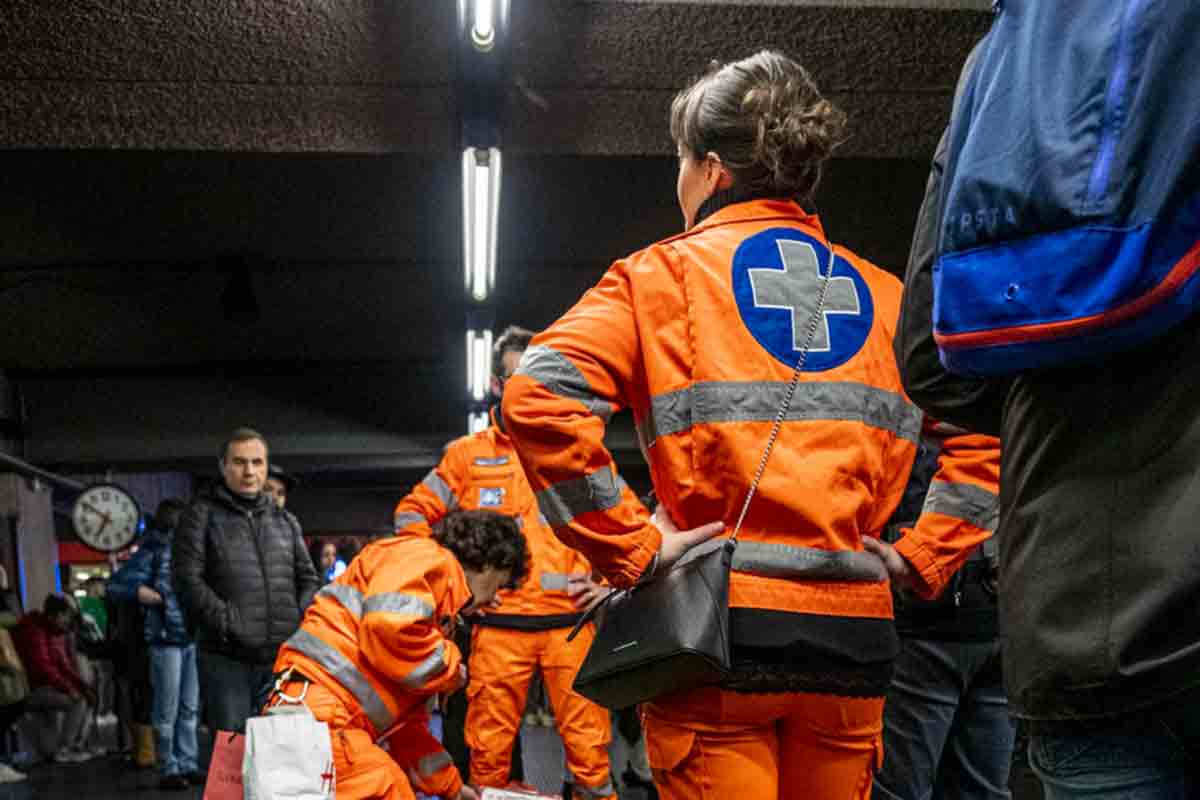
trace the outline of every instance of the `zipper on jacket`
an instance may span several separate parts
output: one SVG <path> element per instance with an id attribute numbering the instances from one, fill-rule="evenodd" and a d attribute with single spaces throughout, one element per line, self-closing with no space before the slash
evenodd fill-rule
<path id="1" fill-rule="evenodd" d="M 272 610 L 270 585 L 265 558 L 260 539 L 260 529 L 252 511 L 247 511 L 246 513 L 255 547 L 259 559 L 260 569 L 264 584 L 266 609 L 266 629 L 268 646 L 273 636 L 272 625 Z"/>
<path id="2" fill-rule="evenodd" d="M 1134 24 L 1139 12 L 1145 4 L 1145 0 L 1128 0 L 1122 15 L 1117 37 L 1116 54 L 1105 95 L 1100 138 L 1097 148 L 1097 154 L 1089 180 L 1084 209 L 1089 209 L 1098 204 L 1108 184 L 1118 138 L 1127 112 L 1125 95 L 1130 77 L 1133 55 L 1133 39 L 1136 29 Z"/>

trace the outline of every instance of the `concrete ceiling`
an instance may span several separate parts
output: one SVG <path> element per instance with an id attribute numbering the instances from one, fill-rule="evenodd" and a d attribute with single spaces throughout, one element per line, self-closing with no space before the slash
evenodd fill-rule
<path id="1" fill-rule="evenodd" d="M 371 470 L 382 464 L 415 469 L 436 459 L 439 441 L 462 432 L 465 411 L 458 138 L 461 102 L 456 86 L 455 3 L 450 0 L 97 0 L 6 0 L 0 20 L 0 310 L 8 334 L 0 342 L 0 365 L 23 395 L 24 454 L 45 464 L 162 466 L 210 459 L 211 443 L 228 427 L 248 421 L 264 426 L 295 463 Z M 679 229 L 671 146 L 665 112 L 675 91 L 711 59 L 729 60 L 768 46 L 796 55 L 851 118 L 851 138 L 830 167 L 817 202 L 831 235 L 888 268 L 901 269 L 932 149 L 948 115 L 952 89 L 964 56 L 989 25 L 988 1 L 690 2 L 683 0 L 511 0 L 512 51 L 502 104 L 505 180 L 502 199 L 497 324 L 547 325 L 595 282 L 611 260 Z M 241 279 L 253 286 L 259 313 L 232 317 L 221 294 Z"/>

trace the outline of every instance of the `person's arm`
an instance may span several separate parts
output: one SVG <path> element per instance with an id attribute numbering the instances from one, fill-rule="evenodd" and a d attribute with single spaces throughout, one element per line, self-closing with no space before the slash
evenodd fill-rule
<path id="1" fill-rule="evenodd" d="M 894 350 L 906 392 L 915 403 L 933 417 L 978 432 L 999 436 L 1002 409 L 1009 389 L 1009 381 L 1002 379 L 986 380 L 954 375 L 942 367 L 933 333 L 933 269 L 937 249 L 943 190 L 943 175 L 947 159 L 949 132 L 948 128 L 943 133 L 936 150 L 916 223 L 904 280 L 904 290 Z M 978 44 L 968 57 L 961 72 L 959 86 L 970 72 L 979 50 Z"/>
<path id="2" fill-rule="evenodd" d="M 227 604 L 206 582 L 206 543 L 205 539 L 209 510 L 205 503 L 198 502 L 192 504 L 184 514 L 172 538 L 172 575 L 174 588 L 187 614 L 223 639 L 229 634 L 229 614 Z"/>
<path id="3" fill-rule="evenodd" d="M 443 633 L 436 618 L 439 593 L 435 578 L 402 565 L 384 565 L 375 571 L 363 596 L 363 613 L 359 629 L 359 650 L 366 662 L 382 675 L 415 693 L 426 695 L 455 692 L 465 684 L 465 669 L 460 652 L 454 642 Z"/>
<path id="4" fill-rule="evenodd" d="M 307 549 L 299 522 L 293 514 L 283 511 L 291 528 L 293 539 L 293 555 L 295 588 L 298 606 L 302 611 L 308 607 L 316 593 L 321 586 L 321 581 Z"/>
<path id="5" fill-rule="evenodd" d="M 469 478 L 461 440 L 455 440 L 446 450 L 440 463 L 395 506 L 394 513 L 394 533 L 403 531 L 425 535 L 431 535 L 431 527 L 457 506 L 466 489 Z"/>
<path id="6" fill-rule="evenodd" d="M 583 553 L 598 572 L 618 587 L 631 586 L 652 568 L 671 565 L 686 549 L 718 533 L 724 527 L 718 522 L 682 532 L 670 524 L 655 524 L 644 506 L 617 473 L 615 462 L 603 442 L 607 420 L 629 402 L 637 384 L 644 383 L 637 319 L 634 314 L 631 283 L 637 273 L 679 272 L 668 247 L 654 247 L 627 261 L 619 261 L 568 313 L 532 341 L 514 375 L 505 386 L 502 423 L 511 437 L 543 514 L 560 540 Z M 684 310 L 687 306 L 681 283 L 663 285 L 660 300 Z M 677 296 L 668 298 L 672 285 Z"/>
<path id="7" fill-rule="evenodd" d="M 117 602 L 141 602 L 145 604 L 139 594 L 139 588 L 149 587 L 152 591 L 155 577 L 153 573 L 153 553 L 149 547 L 141 547 L 109 579 L 106 586 L 106 594 Z"/>
<path id="8" fill-rule="evenodd" d="M 998 516 L 998 490 L 1000 463 L 1000 446 L 997 438 L 927 421 L 925 437 L 940 443 L 937 469 L 930 482 L 919 518 L 911 528 L 901 528 L 901 537 L 893 546 L 874 540 L 864 540 L 864 546 L 880 555 L 889 566 L 889 572 L 921 598 L 930 599 L 940 594 L 974 549 L 995 532 Z M 890 551 L 904 560 L 898 573 Z"/>

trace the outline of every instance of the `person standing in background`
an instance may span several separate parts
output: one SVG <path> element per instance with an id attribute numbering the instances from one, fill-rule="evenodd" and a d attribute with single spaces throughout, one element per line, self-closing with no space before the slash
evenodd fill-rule
<path id="1" fill-rule="evenodd" d="M 136 601 L 144 607 L 144 639 L 149 648 L 152 692 L 151 720 L 155 736 L 155 748 L 161 790 L 177 790 L 204 783 L 204 775 L 199 771 L 197 733 L 200 699 L 195 644 L 188 630 L 182 609 L 171 582 L 171 537 L 186 507 L 182 500 L 168 499 L 160 503 L 153 518 L 151 528 L 138 550 L 109 581 L 108 590 L 117 600 Z"/>
<path id="2" fill-rule="evenodd" d="M 247 428 L 239 428 L 223 444 L 218 462 L 224 482 L 198 497 L 184 514 L 172 541 L 172 580 L 197 641 L 200 678 L 208 719 L 217 730 L 243 732 L 246 719 L 260 710 L 271 686 L 271 669 L 278 647 L 295 631 L 320 582 L 295 519 L 262 490 L 268 474 L 268 446 L 262 434 Z"/>
<path id="3" fill-rule="evenodd" d="M 595 634 L 589 623 L 571 643 L 565 639 L 584 609 L 604 591 L 592 579 L 592 567 L 581 554 L 558 541 L 547 526 L 506 434 L 494 423 L 483 431 L 455 440 L 447 448 L 442 460 L 395 508 L 394 529 L 428 534 L 430 527 L 453 509 L 482 509 L 511 515 L 518 520 L 529 544 L 531 566 L 527 580 L 519 587 L 499 593 L 500 605 L 474 621 L 470 651 L 470 677 L 465 733 L 470 752 L 471 780 L 481 786 L 502 788 L 509 784 L 513 749 L 523 718 L 532 678 L 540 671 L 566 755 L 567 782 L 574 798 L 615 798 L 607 747 L 611 737 L 608 712 L 572 690 L 572 682 Z M 491 394 L 497 403 L 534 333 L 512 325 L 497 338 L 493 347 Z"/>

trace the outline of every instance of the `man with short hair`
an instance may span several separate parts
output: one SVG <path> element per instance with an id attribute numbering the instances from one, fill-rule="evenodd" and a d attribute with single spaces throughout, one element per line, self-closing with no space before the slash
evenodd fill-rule
<path id="1" fill-rule="evenodd" d="M 395 507 L 395 531 L 425 533 L 452 509 L 480 509 L 510 515 L 518 521 L 528 541 L 531 565 L 527 579 L 517 588 L 499 593 L 500 605 L 475 621 L 471 644 L 469 700 L 466 723 L 471 780 L 482 787 L 504 788 L 510 781 L 511 755 L 522 719 L 531 679 L 540 670 L 564 745 L 572 795 L 579 800 L 615 800 L 607 748 L 610 737 L 609 713 L 572 690 L 573 680 L 595 634 L 589 623 L 571 643 L 565 639 L 583 610 L 604 592 L 592 579 L 592 566 L 582 555 L 559 542 L 543 518 L 510 441 L 494 422 L 483 431 L 455 440 L 447 448 L 441 463 Z M 497 404 L 534 333 L 512 325 L 494 342 L 491 393 Z"/>
<path id="2" fill-rule="evenodd" d="M 218 730 L 243 732 L 245 720 L 262 706 L 270 687 L 275 650 L 296 630 L 306 608 L 320 584 L 296 521 L 262 490 L 268 474 L 268 446 L 264 437 L 250 428 L 239 428 L 225 441 L 219 457 L 223 483 L 198 497 L 186 512 L 172 541 L 172 567 L 174 582 L 197 638 L 200 681 L 210 722 Z"/>
<path id="3" fill-rule="evenodd" d="M 35 760 L 51 759 L 61 764 L 88 761 L 93 756 L 77 745 L 88 721 L 90 707 L 96 704 L 96 692 L 81 676 L 72 657 L 67 639 L 78 612 L 75 606 L 63 595 L 51 594 L 46 597 L 42 611 L 33 611 L 23 616 L 13 632 L 14 644 L 26 670 L 31 690 L 25 707 L 37 721 L 36 732 L 33 743 Z"/>

